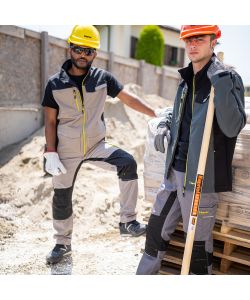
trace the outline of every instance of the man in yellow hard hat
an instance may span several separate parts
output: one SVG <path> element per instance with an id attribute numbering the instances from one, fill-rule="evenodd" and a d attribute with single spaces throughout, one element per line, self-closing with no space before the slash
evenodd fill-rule
<path id="1" fill-rule="evenodd" d="M 237 73 L 220 62 L 214 53 L 214 48 L 221 33 L 218 25 L 185 25 L 181 27 L 180 38 L 184 41 L 187 54 L 191 62 L 188 66 L 180 70 L 181 79 L 176 96 L 173 111 L 166 120 L 165 126 L 161 126 L 155 140 L 156 151 L 164 152 L 164 137 L 167 136 L 168 144 L 164 181 L 157 194 L 147 228 L 145 251 L 138 266 L 137 274 L 157 274 L 160 268 L 162 259 L 167 251 L 171 236 L 180 220 L 183 219 L 183 231 L 187 232 L 200 151 L 204 129 L 211 87 L 214 87 L 215 95 L 214 100 L 215 110 L 204 179 L 193 248 L 190 270 L 190 274 L 212 274 L 212 259 L 213 245 L 212 232 L 215 220 L 218 198 L 218 192 L 232 191 L 232 160 L 237 136 L 246 123 L 246 116 L 244 110 L 244 88 L 241 78 Z"/>
<path id="2" fill-rule="evenodd" d="M 47 256 L 47 263 L 57 263 L 66 255 L 71 254 L 71 240 L 73 227 L 72 192 L 77 173 L 82 163 L 86 162 L 95 164 L 106 170 L 116 171 L 119 179 L 120 194 L 120 234 L 137 237 L 145 233 L 147 227 L 137 221 L 135 211 L 138 193 L 138 186 L 137 165 L 132 155 L 119 148 L 105 142 L 104 102 L 107 96 L 118 97 L 123 103 L 140 112 L 155 118 L 155 112 L 137 97 L 124 90 L 122 85 L 110 72 L 91 66 L 97 54 L 96 49 L 100 48 L 100 36 L 98 31 L 93 25 L 82 26 L 76 25 L 68 39 L 70 59 L 63 64 L 61 71 L 51 77 L 47 84 L 42 104 L 44 106 L 45 120 L 46 151 L 44 155 L 46 161 L 45 170 L 53 176 L 54 195 L 53 200 L 53 225 L 56 232 L 55 236 L 56 244 L 52 251 Z"/>

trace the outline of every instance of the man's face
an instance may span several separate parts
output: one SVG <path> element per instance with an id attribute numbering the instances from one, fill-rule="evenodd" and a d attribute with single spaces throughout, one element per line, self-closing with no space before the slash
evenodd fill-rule
<path id="1" fill-rule="evenodd" d="M 207 58 L 211 57 L 214 48 L 216 44 L 216 40 L 211 40 L 211 36 L 209 35 L 201 35 L 197 36 L 193 36 L 185 39 L 184 40 L 186 47 L 186 51 L 189 58 L 193 63 L 197 63 L 207 59 Z"/>
<path id="2" fill-rule="evenodd" d="M 87 47 L 75 45 L 71 45 L 69 51 L 72 63 L 76 68 L 84 70 L 89 68 L 91 65 L 97 54 L 95 49 Z"/>

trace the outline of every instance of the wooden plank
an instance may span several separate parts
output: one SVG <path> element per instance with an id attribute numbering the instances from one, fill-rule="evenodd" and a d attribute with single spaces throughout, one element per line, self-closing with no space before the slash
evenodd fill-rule
<path id="1" fill-rule="evenodd" d="M 232 261 L 224 258 L 222 258 L 220 266 L 220 271 L 224 273 L 226 273 L 230 267 L 232 263 Z M 236 245 L 229 243 L 225 242 L 223 252 L 223 254 L 227 255 L 231 255 L 231 254 L 236 247 Z"/>
<path id="2" fill-rule="evenodd" d="M 237 245 L 242 246 L 248 248 L 250 248 L 250 239 L 248 239 L 246 235 L 243 234 L 243 235 L 236 232 L 230 232 L 230 234 L 225 234 L 218 231 L 216 230 L 218 229 L 214 229 L 213 234 L 213 238 L 218 240 L 223 241 L 228 243 Z"/>
<path id="3" fill-rule="evenodd" d="M 236 263 L 233 263 L 228 270 L 227 273 L 222 272 L 219 270 L 220 264 L 220 260 L 216 258 L 214 261 L 213 266 L 212 274 L 215 275 L 249 275 L 250 273 L 250 268 L 245 266 L 243 267 L 240 265 Z M 170 262 L 163 261 L 161 268 L 159 272 L 159 275 L 179 275 L 180 273 L 181 266 Z"/>
<path id="4" fill-rule="evenodd" d="M 250 257 L 246 255 L 241 254 L 236 252 L 231 253 L 231 255 L 227 255 L 219 252 L 219 251 L 214 250 L 213 255 L 217 257 L 223 258 L 233 262 L 236 262 L 243 265 L 250 266 Z"/>

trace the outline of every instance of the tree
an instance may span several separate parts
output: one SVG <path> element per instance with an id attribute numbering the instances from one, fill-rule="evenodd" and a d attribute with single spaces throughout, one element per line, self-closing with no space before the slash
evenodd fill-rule
<path id="1" fill-rule="evenodd" d="M 136 59 L 140 60 L 144 60 L 148 63 L 158 66 L 162 66 L 163 64 L 164 50 L 164 38 L 163 34 L 160 29 L 159 26 L 153 25 L 148 25 L 142 28 L 138 42 L 136 46 L 136 50 L 135 55 Z"/>

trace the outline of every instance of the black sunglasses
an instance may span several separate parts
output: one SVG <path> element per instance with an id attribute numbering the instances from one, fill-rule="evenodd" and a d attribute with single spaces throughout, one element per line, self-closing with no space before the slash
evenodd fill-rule
<path id="1" fill-rule="evenodd" d="M 89 56 L 93 55 L 93 53 L 97 50 L 93 48 L 86 48 L 74 45 L 70 45 L 70 47 L 75 53 L 79 55 L 83 53 L 87 56 Z"/>

